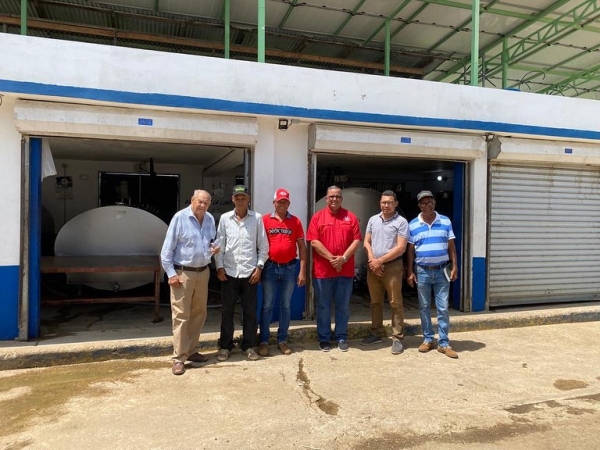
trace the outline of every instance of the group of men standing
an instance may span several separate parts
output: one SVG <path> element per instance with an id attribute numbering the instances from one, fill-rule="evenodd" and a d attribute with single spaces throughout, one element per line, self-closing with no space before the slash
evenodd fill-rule
<path id="1" fill-rule="evenodd" d="M 162 265 L 169 279 L 174 343 L 172 374 L 185 374 L 185 363 L 203 363 L 209 359 L 196 351 L 207 312 L 209 265 L 214 255 L 218 278 L 222 283 L 222 316 L 217 360 L 226 361 L 234 347 L 234 317 L 236 302 L 241 302 L 243 332 L 240 348 L 250 361 L 269 355 L 270 322 L 277 295 L 280 301 L 277 346 L 282 354 L 289 355 L 292 351 L 287 342 L 291 313 L 291 301 L 295 287 L 306 284 L 307 251 L 303 227 L 299 219 L 289 213 L 290 197 L 288 190 L 279 189 L 275 192 L 272 213 L 264 215 L 249 209 L 250 197 L 246 186 L 238 185 L 232 191 L 233 210 L 222 215 L 216 229 L 214 217 L 208 212 L 211 202 L 210 194 L 203 190 L 195 191 L 189 207 L 178 212 L 170 223 L 161 253 Z M 396 210 L 398 203 L 394 191 L 384 191 L 380 200 L 381 213 L 369 218 L 364 243 L 368 257 L 367 282 L 371 299 L 372 326 L 370 335 L 360 343 L 367 346 L 381 341 L 385 333 L 383 322 L 383 303 L 386 292 L 392 311 L 392 354 L 402 353 L 404 329 L 402 282 L 405 275 L 410 286 L 417 285 L 424 340 L 418 350 L 425 353 L 435 347 L 430 307 L 433 290 L 438 316 L 438 351 L 454 358 L 459 357 L 449 345 L 448 299 L 450 281 L 457 279 L 457 260 L 451 221 L 435 211 L 435 201 L 430 191 L 422 191 L 417 197 L 421 213 L 409 224 Z M 331 341 L 335 342 L 339 350 L 348 351 L 348 326 L 354 275 L 354 255 L 362 240 L 358 218 L 343 207 L 342 189 L 332 185 L 326 193 L 326 207 L 314 214 L 310 221 L 306 236 L 313 250 L 312 280 L 316 305 L 316 321 L 320 350 L 331 351 Z M 262 281 L 263 303 L 257 315 L 257 284 Z M 255 350 L 257 325 L 260 325 L 258 355 Z M 334 306 L 335 327 L 332 332 L 331 311 Z M 405 250 L 407 271 L 404 271 Z"/>

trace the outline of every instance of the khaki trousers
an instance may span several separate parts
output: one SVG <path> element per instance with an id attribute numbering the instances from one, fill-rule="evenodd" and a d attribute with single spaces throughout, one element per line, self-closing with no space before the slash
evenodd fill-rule
<path id="1" fill-rule="evenodd" d="M 371 309 L 372 321 L 371 332 L 378 336 L 385 337 L 383 322 L 383 303 L 386 292 L 392 312 L 392 339 L 402 339 L 404 335 L 404 322 L 402 288 L 403 270 L 403 266 L 402 259 L 391 263 L 384 264 L 384 273 L 383 277 L 377 277 L 369 268 L 367 271 L 367 282 L 371 301 L 370 305 Z"/>
<path id="2" fill-rule="evenodd" d="M 207 315 L 208 284 L 210 273 L 208 267 L 205 271 L 199 272 L 176 270 L 182 282 L 178 288 L 171 287 L 171 299 L 172 322 L 174 352 L 172 358 L 175 361 L 185 362 L 188 356 L 196 352 L 201 331 Z"/>

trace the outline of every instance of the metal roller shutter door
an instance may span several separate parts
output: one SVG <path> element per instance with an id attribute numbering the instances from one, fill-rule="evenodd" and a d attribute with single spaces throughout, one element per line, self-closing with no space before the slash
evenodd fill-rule
<path id="1" fill-rule="evenodd" d="M 600 169 L 514 166 L 502 164 L 492 164 L 490 181 L 491 191 L 489 230 L 488 298 L 490 306 L 500 306 L 539 303 L 586 301 L 600 299 Z"/>

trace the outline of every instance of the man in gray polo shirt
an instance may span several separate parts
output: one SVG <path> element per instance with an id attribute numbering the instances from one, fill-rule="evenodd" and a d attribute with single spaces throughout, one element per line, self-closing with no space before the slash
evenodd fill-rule
<path id="1" fill-rule="evenodd" d="M 383 325 L 383 306 L 384 298 L 386 291 L 392 311 L 392 354 L 400 354 L 403 350 L 402 340 L 404 323 L 402 290 L 403 268 L 402 257 L 406 248 L 409 232 L 407 220 L 400 216 L 396 210 L 398 203 L 395 193 L 389 189 L 382 193 L 380 201 L 381 213 L 370 218 L 367 225 L 364 246 L 368 256 L 367 282 L 371 300 L 371 313 L 372 319 L 371 334 L 361 341 L 361 345 L 371 345 L 382 341 L 385 331 Z"/>

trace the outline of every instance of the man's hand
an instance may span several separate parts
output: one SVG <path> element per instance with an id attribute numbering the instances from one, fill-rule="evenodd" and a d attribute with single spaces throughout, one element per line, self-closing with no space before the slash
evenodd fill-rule
<path id="1" fill-rule="evenodd" d="M 226 273 L 224 268 L 219 268 L 217 271 L 217 278 L 221 281 L 227 281 L 227 278 Z"/>
<path id="2" fill-rule="evenodd" d="M 251 284 L 255 284 L 258 283 L 261 279 L 262 269 L 258 268 L 255 268 L 249 280 L 250 285 Z"/>
<path id="3" fill-rule="evenodd" d="M 168 279 L 168 282 L 169 286 L 176 288 L 180 287 L 182 283 L 181 282 L 178 275 L 174 275 Z"/>
<path id="4" fill-rule="evenodd" d="M 457 269 L 456 265 L 453 265 L 450 276 L 451 280 L 452 281 L 453 281 L 457 280 L 458 276 L 458 267 Z"/>
<path id="5" fill-rule="evenodd" d="M 305 285 L 306 281 L 306 275 L 303 270 L 300 270 L 300 271 L 297 278 L 297 283 L 298 287 L 301 287 Z"/>
<path id="6" fill-rule="evenodd" d="M 372 272 L 376 274 L 379 272 L 379 269 L 382 269 L 383 264 L 382 264 L 380 259 L 378 258 L 373 258 L 368 261 L 368 265 Z"/>
<path id="7" fill-rule="evenodd" d="M 334 256 L 330 261 L 331 265 L 339 272 L 341 271 L 342 267 L 345 263 L 347 260 L 343 257 L 345 256 L 339 255 L 341 256 Z"/>
<path id="8" fill-rule="evenodd" d="M 409 286 L 414 287 L 415 283 L 417 283 L 417 278 L 415 273 L 413 272 L 411 272 L 407 277 L 407 284 L 408 282 Z"/>

